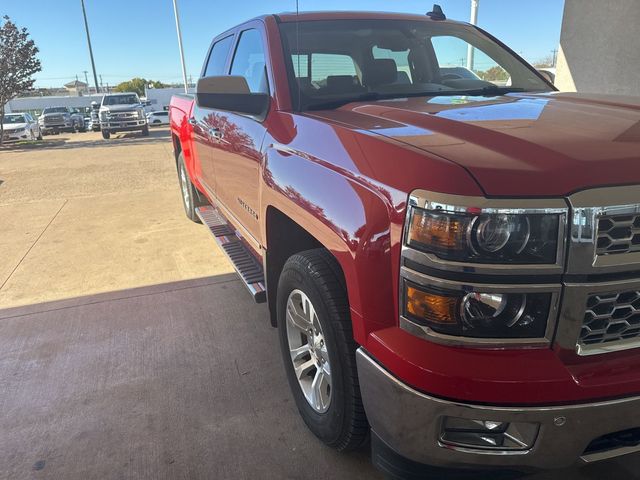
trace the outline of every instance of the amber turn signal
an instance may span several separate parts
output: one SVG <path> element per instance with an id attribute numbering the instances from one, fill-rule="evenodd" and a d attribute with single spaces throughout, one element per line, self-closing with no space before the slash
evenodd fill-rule
<path id="1" fill-rule="evenodd" d="M 466 243 L 465 233 L 466 225 L 465 219 L 460 219 L 454 216 L 443 214 L 438 214 L 415 208 L 414 207 L 408 234 L 408 240 L 410 244 L 415 243 L 429 246 L 436 251 L 452 251 L 464 250 Z"/>
<path id="2" fill-rule="evenodd" d="M 406 311 L 413 316 L 432 322 L 442 324 L 456 324 L 461 299 L 460 297 L 444 296 L 416 289 L 410 285 L 406 285 Z"/>

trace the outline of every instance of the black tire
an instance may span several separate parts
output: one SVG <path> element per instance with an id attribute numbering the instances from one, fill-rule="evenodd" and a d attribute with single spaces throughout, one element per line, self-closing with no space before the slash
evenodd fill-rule
<path id="1" fill-rule="evenodd" d="M 359 448 L 369 439 L 369 427 L 361 398 L 355 356 L 357 346 L 354 342 L 347 294 L 340 268 L 335 259 L 329 252 L 323 249 L 303 251 L 287 259 L 279 280 L 277 294 L 277 314 L 280 342 L 287 378 L 298 409 L 305 423 L 314 434 L 327 445 L 339 451 L 347 451 Z M 295 373 L 290 351 L 286 321 L 287 302 L 293 290 L 300 290 L 308 297 L 315 309 L 325 342 L 331 371 L 331 399 L 327 410 L 323 413 L 318 413 L 306 399 Z"/>
<path id="2" fill-rule="evenodd" d="M 43 141 L 43 135 L 41 130 L 39 130 L 38 133 L 37 140 L 41 141 L 42 139 Z"/>
<path id="3" fill-rule="evenodd" d="M 108 140 L 110 137 L 110 132 L 107 130 L 104 129 L 101 131 L 103 139 Z"/>
<path id="4" fill-rule="evenodd" d="M 196 208 L 207 205 L 209 203 L 204 199 L 203 199 L 194 186 L 191 181 L 187 170 L 184 163 L 184 158 L 181 151 L 177 161 L 178 177 L 181 191 L 181 195 L 186 216 L 195 223 L 202 223 L 196 213 Z"/>
<path id="5" fill-rule="evenodd" d="M 142 129 L 141 134 L 142 132 L 142 136 L 149 136 L 149 126 L 147 125 Z"/>

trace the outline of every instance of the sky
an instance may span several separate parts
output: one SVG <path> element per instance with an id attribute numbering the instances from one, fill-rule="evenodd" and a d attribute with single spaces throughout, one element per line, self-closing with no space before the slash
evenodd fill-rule
<path id="1" fill-rule="evenodd" d="M 174 84 L 182 80 L 172 0 L 85 0 L 97 73 L 102 76 L 103 84 L 114 85 L 135 76 Z M 39 48 L 42 71 L 36 75 L 36 87 L 58 87 L 77 77 L 84 81 L 86 69 L 90 84 L 93 83 L 80 0 L 0 0 L 0 16 L 7 15 L 20 27 L 26 27 Z M 547 57 L 558 47 L 564 0 L 480 0 L 478 25 L 504 42 L 531 62 Z M 207 50 L 213 37 L 228 28 L 260 14 L 295 11 L 295 0 L 178 0 L 187 73 L 195 79 L 199 74 Z M 432 1 L 398 0 L 300 0 L 300 11 L 344 10 L 392 11 L 423 14 L 431 9 Z M 438 0 L 445 14 L 452 19 L 469 21 L 471 0 Z"/>

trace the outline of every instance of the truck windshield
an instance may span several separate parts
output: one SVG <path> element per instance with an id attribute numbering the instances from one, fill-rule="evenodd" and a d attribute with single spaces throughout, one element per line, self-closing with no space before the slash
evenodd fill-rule
<path id="1" fill-rule="evenodd" d="M 295 110 L 308 110 L 337 107 L 351 101 L 438 95 L 494 95 L 512 92 L 544 92 L 553 90 L 532 68 L 508 50 L 474 27 L 446 21 L 438 22 L 427 20 L 362 20 L 301 21 L 281 23 L 280 28 L 285 45 L 288 74 L 293 93 Z"/>
<path id="2" fill-rule="evenodd" d="M 68 113 L 69 111 L 67 107 L 48 107 L 43 110 L 43 114 L 56 113 Z"/>
<path id="3" fill-rule="evenodd" d="M 105 96 L 104 98 L 103 105 L 128 105 L 141 103 L 137 95 L 115 95 L 113 96 Z"/>

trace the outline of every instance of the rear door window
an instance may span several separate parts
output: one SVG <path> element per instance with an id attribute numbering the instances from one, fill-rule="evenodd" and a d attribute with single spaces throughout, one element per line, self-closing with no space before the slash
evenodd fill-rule
<path id="1" fill-rule="evenodd" d="M 226 74 L 225 69 L 226 61 L 232 44 L 233 34 L 218 41 L 213 45 L 205 70 L 204 75 L 205 77 L 212 76 L 220 76 Z"/>

